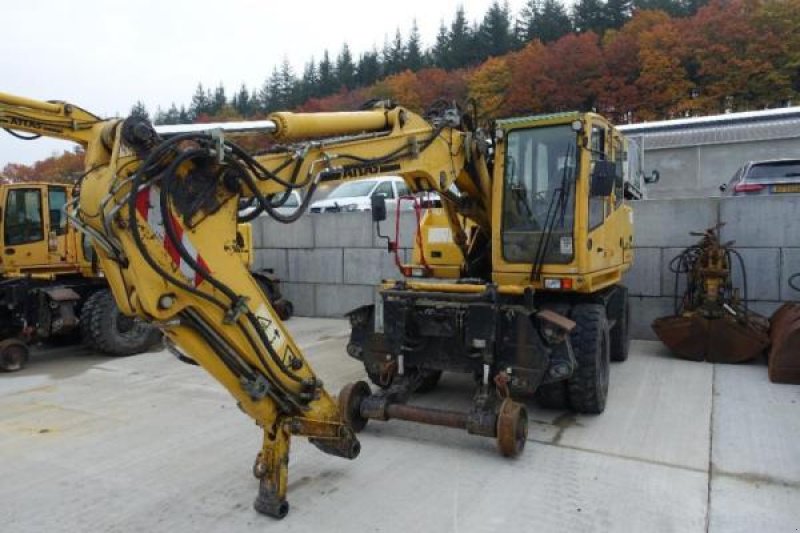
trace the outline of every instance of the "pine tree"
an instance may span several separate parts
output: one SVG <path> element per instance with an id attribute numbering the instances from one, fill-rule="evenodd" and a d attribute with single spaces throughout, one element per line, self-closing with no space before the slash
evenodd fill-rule
<path id="1" fill-rule="evenodd" d="M 573 6 L 572 16 L 574 29 L 580 33 L 591 31 L 601 34 L 606 30 L 606 24 L 605 7 L 601 0 L 577 0 Z"/>
<path id="2" fill-rule="evenodd" d="M 604 11 L 605 13 L 605 29 L 617 29 L 623 26 L 630 18 L 632 14 L 633 4 L 633 0 L 607 0 Z"/>
<path id="3" fill-rule="evenodd" d="M 339 86 L 343 86 L 351 90 L 355 85 L 356 81 L 356 72 L 349 46 L 345 43 L 336 61 L 336 76 Z"/>
<path id="4" fill-rule="evenodd" d="M 227 103 L 227 99 L 223 85 L 220 83 L 214 91 L 213 96 L 211 103 L 211 114 L 213 115 L 217 114 L 224 108 Z"/>
<path id="5" fill-rule="evenodd" d="M 299 92 L 301 98 L 304 102 L 315 96 L 319 80 L 317 68 L 314 57 L 305 65 L 300 82 Z"/>
<path id="6" fill-rule="evenodd" d="M 374 84 L 381 76 L 381 66 L 378 53 L 376 49 L 371 50 L 373 51 L 362 54 L 359 60 L 356 72 L 357 85 L 364 87 Z"/>
<path id="7" fill-rule="evenodd" d="M 403 42 L 402 36 L 398 27 L 394 40 L 390 44 L 387 39 L 384 44 L 383 58 L 384 60 L 384 75 L 390 75 L 403 71 L 405 67 L 406 55 L 406 48 Z"/>
<path id="8" fill-rule="evenodd" d="M 143 102 L 139 100 L 132 106 L 130 112 L 130 116 L 134 117 L 143 118 L 149 120 L 149 114 Z"/>
<path id="9" fill-rule="evenodd" d="M 172 125 L 181 123 L 181 119 L 180 112 L 177 107 L 175 103 L 173 102 L 168 110 L 163 117 L 163 123 Z"/>
<path id="10" fill-rule="evenodd" d="M 430 51 L 430 61 L 434 66 L 442 68 L 448 68 L 449 53 L 449 36 L 447 28 L 443 20 L 442 21 L 433 47 Z"/>
<path id="11" fill-rule="evenodd" d="M 189 121 L 194 121 L 201 115 L 209 113 L 209 101 L 206 92 L 203 87 L 202 83 L 198 83 L 195 93 L 192 98 L 188 113 Z"/>
<path id="12" fill-rule="evenodd" d="M 337 90 L 334 74 L 328 51 L 324 50 L 323 57 L 318 66 L 318 74 L 319 78 L 318 89 L 315 96 L 319 97 L 331 95 Z"/>
<path id="13" fill-rule="evenodd" d="M 489 8 L 485 15 L 477 33 L 477 37 L 478 50 L 477 59 L 482 60 L 490 56 L 495 57 L 503 55 L 510 51 L 512 46 L 511 20 L 509 6 L 506 0 L 502 6 L 495 0 Z"/>
<path id="14" fill-rule="evenodd" d="M 572 23 L 563 5 L 557 0 L 544 0 L 540 13 L 534 24 L 534 29 L 535 37 L 546 43 L 555 41 L 567 34 L 572 32 Z"/>
<path id="15" fill-rule="evenodd" d="M 237 113 L 244 117 L 247 117 L 251 115 L 253 111 L 250 100 L 250 94 L 245 84 L 243 82 L 239 91 L 234 97 L 233 106 L 236 109 Z"/>
<path id="16" fill-rule="evenodd" d="M 406 48 L 405 66 L 412 71 L 418 71 L 423 67 L 424 61 L 424 57 L 419 30 L 416 19 L 414 19 Z"/>
<path id="17" fill-rule="evenodd" d="M 469 66 L 474 56 L 472 33 L 467 21 L 463 6 L 458 6 L 454 20 L 451 24 L 448 36 L 448 49 L 447 58 L 445 62 L 445 68 L 454 69 Z"/>

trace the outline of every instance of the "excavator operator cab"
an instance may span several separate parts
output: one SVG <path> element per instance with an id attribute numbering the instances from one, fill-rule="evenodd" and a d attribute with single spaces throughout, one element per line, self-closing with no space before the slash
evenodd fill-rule
<path id="1" fill-rule="evenodd" d="M 2 271 L 5 275 L 52 272 L 52 268 L 76 270 L 80 269 L 79 262 L 84 266 L 89 265 L 85 255 L 76 245 L 77 234 L 69 228 L 64 209 L 72 194 L 71 186 L 54 183 L 46 183 L 25 182 L 0 185 L 0 213 L 2 213 L 0 234 L 2 254 Z"/>
<path id="2" fill-rule="evenodd" d="M 631 261 L 632 231 L 630 208 L 625 205 L 625 166 L 627 159 L 627 143 L 623 136 L 603 118 L 593 113 L 560 113 L 497 121 L 497 149 L 494 177 L 495 224 L 493 240 L 501 245 L 492 249 L 493 278 L 495 282 L 548 290 L 576 290 L 580 292 L 592 292 L 619 282 L 619 276 Z M 606 276 L 610 269 L 614 269 L 612 276 Z"/>

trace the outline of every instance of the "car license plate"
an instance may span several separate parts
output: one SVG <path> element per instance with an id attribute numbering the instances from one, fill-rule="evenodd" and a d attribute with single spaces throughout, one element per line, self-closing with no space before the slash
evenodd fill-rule
<path id="1" fill-rule="evenodd" d="M 796 184 L 791 184 L 777 185 L 773 186 L 773 193 L 800 193 L 800 183 Z"/>

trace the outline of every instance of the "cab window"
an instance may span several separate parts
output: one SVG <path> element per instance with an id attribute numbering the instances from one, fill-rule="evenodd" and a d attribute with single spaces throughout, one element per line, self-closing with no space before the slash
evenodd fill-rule
<path id="1" fill-rule="evenodd" d="M 50 231 L 54 231 L 58 235 L 65 235 L 67 228 L 67 222 L 64 209 L 67 199 L 66 189 L 62 187 L 51 187 L 48 191 L 48 208 L 50 220 Z"/>
<path id="2" fill-rule="evenodd" d="M 4 239 L 7 246 L 19 245 L 39 241 L 44 238 L 42 218 L 41 192 L 37 189 L 12 189 L 8 194 L 5 209 L 5 220 Z"/>
<path id="3" fill-rule="evenodd" d="M 379 184 L 375 189 L 372 194 L 372 196 L 383 196 L 388 199 L 394 198 L 394 192 L 392 186 L 392 182 L 388 181 Z"/>
<path id="4" fill-rule="evenodd" d="M 592 162 L 600 160 L 606 160 L 606 129 L 596 126 L 592 128 L 590 143 L 592 158 Z M 593 197 L 589 199 L 589 229 L 591 230 L 601 225 L 605 217 L 606 198 L 598 197 Z"/>

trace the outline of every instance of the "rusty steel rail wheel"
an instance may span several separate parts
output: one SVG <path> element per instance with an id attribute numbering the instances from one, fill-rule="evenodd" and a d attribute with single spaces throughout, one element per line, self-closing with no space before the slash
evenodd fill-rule
<path id="1" fill-rule="evenodd" d="M 392 419 L 464 430 L 471 434 L 495 438 L 501 455 L 512 458 L 523 452 L 528 432 L 528 414 L 524 406 L 507 397 L 495 402 L 496 392 L 493 388 L 482 398 L 490 398 L 489 402 L 477 402 L 469 412 L 463 412 L 409 405 L 405 403 L 405 399 L 394 393 L 381 390 L 372 395 L 366 382 L 359 381 L 345 386 L 338 396 L 338 404 L 343 417 L 353 431 L 358 432 L 364 429 L 369 419 L 388 421 Z"/>
<path id="2" fill-rule="evenodd" d="M 511 458 L 518 456 L 524 449 L 527 438 L 528 430 L 528 417 L 526 408 L 523 405 L 506 398 L 501 405 L 497 423 L 497 434 L 496 438 L 499 451 L 503 456 Z"/>
<path id="3" fill-rule="evenodd" d="M 29 350 L 27 345 L 19 339 L 5 339 L 0 342 L 0 371 L 9 372 L 14 372 L 24 368 L 29 358 Z"/>

